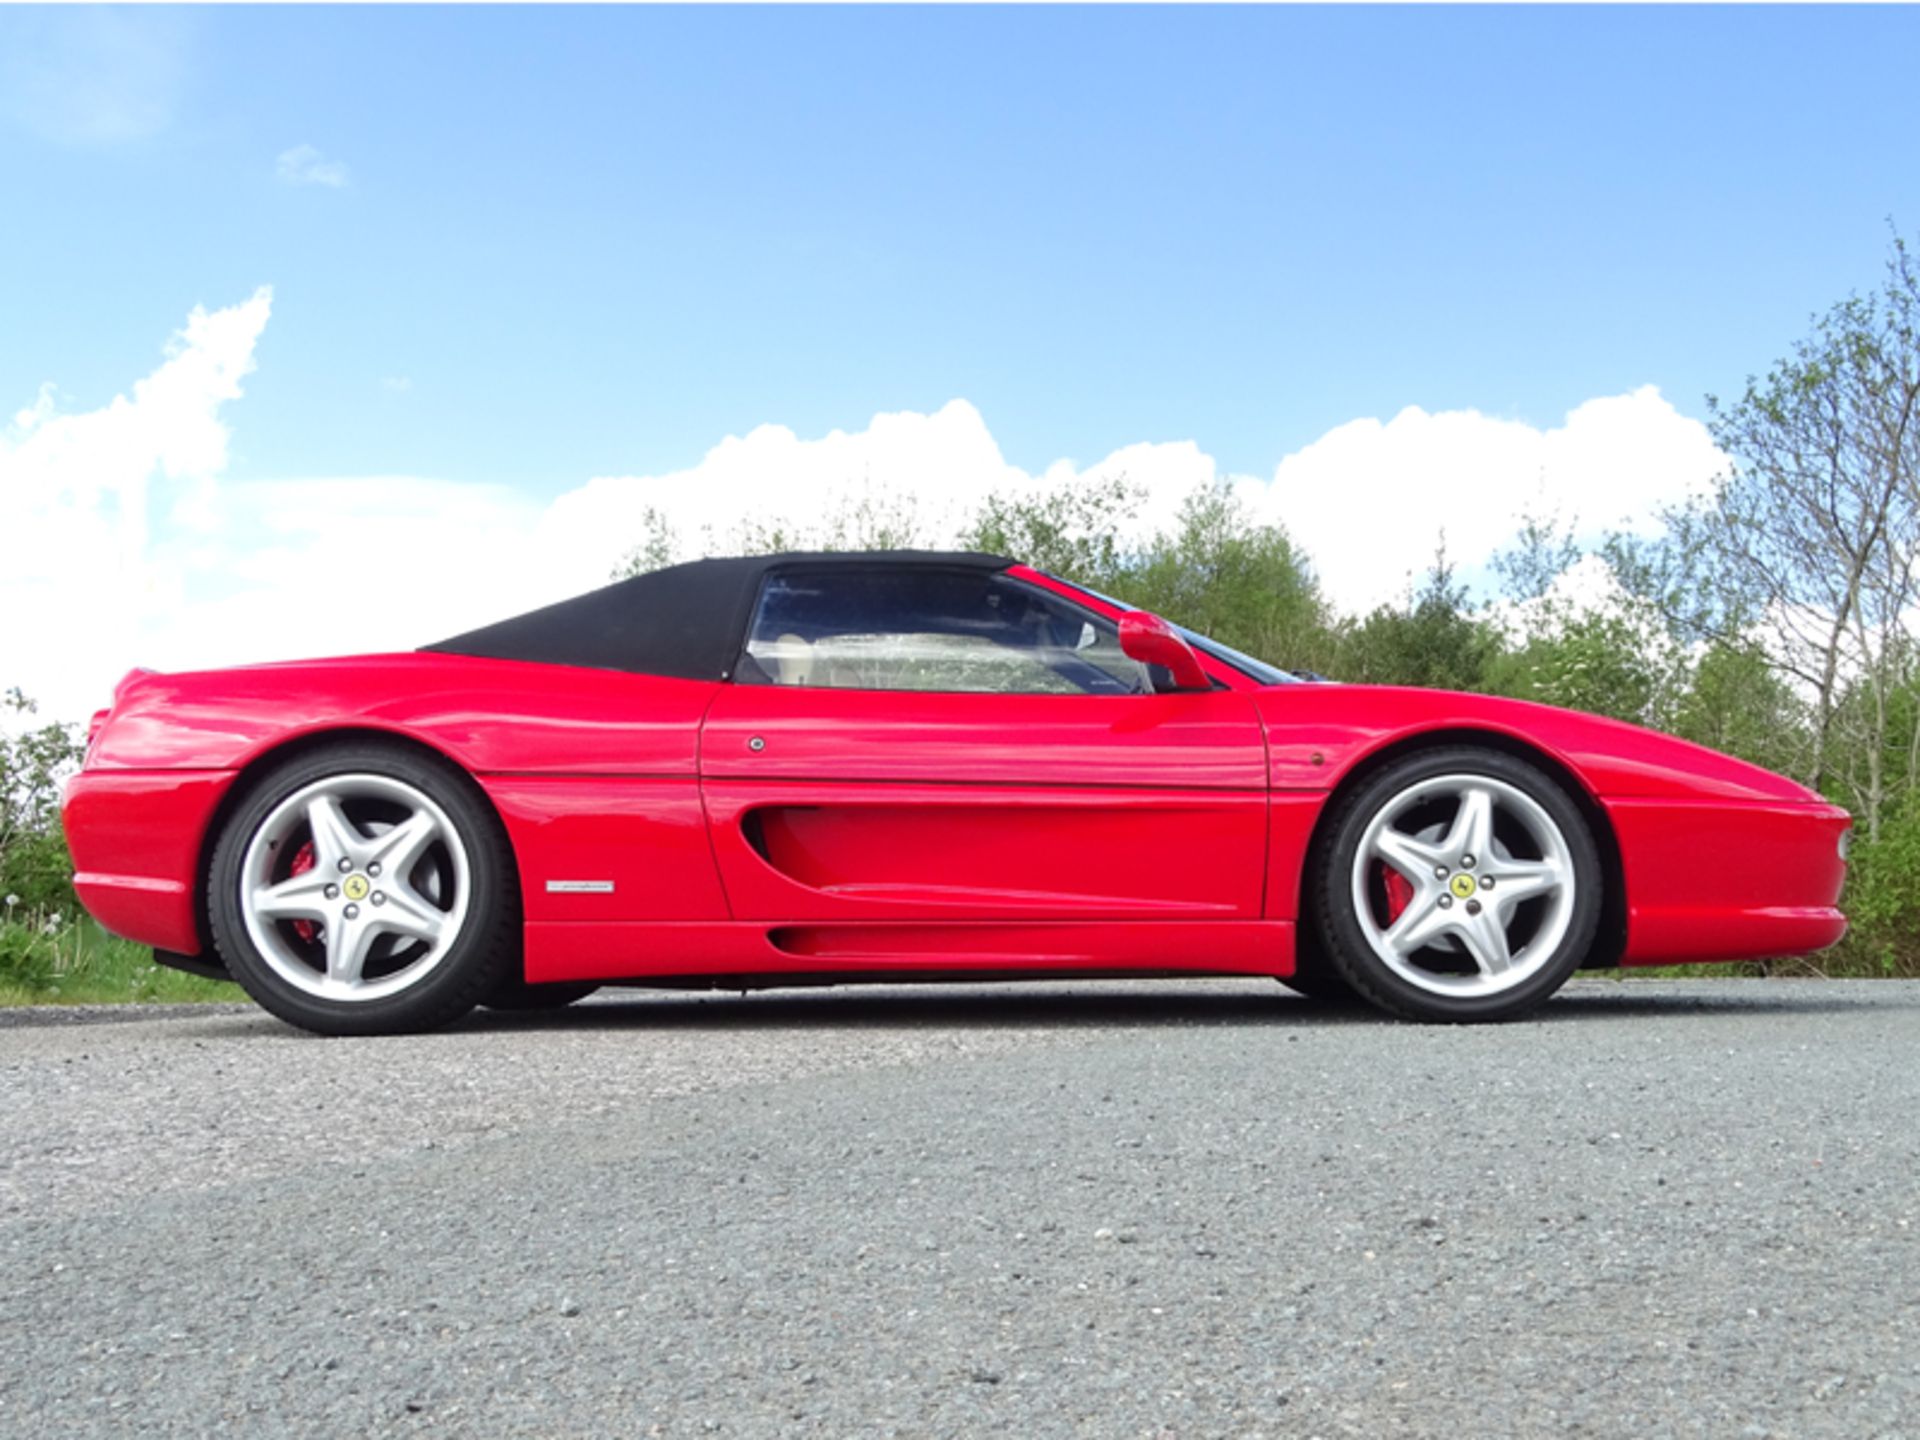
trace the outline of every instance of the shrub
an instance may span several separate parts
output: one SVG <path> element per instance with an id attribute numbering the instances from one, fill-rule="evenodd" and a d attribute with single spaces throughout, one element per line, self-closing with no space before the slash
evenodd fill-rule
<path id="1" fill-rule="evenodd" d="M 13 895 L 28 911 L 75 913 L 70 859 L 60 826 L 59 811 L 65 778 L 80 766 L 85 748 L 77 726 L 62 723 L 30 724 L 37 707 L 16 687 L 0 699 L 0 895 Z"/>
<path id="2" fill-rule="evenodd" d="M 1844 904 L 1852 926 L 1848 938 L 1828 958 L 1828 973 L 1920 976 L 1920 791 L 1909 791 L 1900 806 L 1884 818 L 1878 841 L 1861 840 L 1854 848 Z"/>

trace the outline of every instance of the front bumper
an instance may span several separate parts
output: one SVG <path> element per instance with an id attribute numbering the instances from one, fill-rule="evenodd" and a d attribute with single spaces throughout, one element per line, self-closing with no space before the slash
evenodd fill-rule
<path id="1" fill-rule="evenodd" d="M 1846 875 L 1841 842 L 1853 822 L 1845 809 L 1822 803 L 1615 799 L 1604 802 L 1620 845 L 1627 903 L 1627 942 L 1622 965 L 1652 965 L 1767 958 L 1809 953 L 1834 944 L 1845 934 L 1847 923 L 1837 904 Z"/>

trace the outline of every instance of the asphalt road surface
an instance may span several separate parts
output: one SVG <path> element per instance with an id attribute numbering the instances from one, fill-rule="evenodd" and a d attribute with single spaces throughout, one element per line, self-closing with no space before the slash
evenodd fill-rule
<path id="1" fill-rule="evenodd" d="M 553 1017 L 481 1017 L 450 1033 L 406 1040 L 314 1040 L 246 1008 L 0 1014 L 0 1436 L 1273 1436 L 1920 1436 L 1920 986 L 1888 983 L 1580 981 L 1531 1022 L 1491 1028 L 1422 1028 L 1316 1007 L 1261 981 L 802 992 L 691 998 L 627 990 Z"/>

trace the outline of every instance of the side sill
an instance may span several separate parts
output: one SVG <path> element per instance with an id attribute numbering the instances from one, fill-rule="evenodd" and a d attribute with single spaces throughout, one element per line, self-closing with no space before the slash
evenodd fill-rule
<path id="1" fill-rule="evenodd" d="M 527 922 L 524 978 L 530 983 L 638 980 L 653 976 L 755 976 L 827 973 L 897 977 L 914 972 L 1060 976 L 1078 973 L 1245 974 L 1285 977 L 1293 973 L 1295 928 L 1291 921 L 1181 921 L 802 922 Z"/>

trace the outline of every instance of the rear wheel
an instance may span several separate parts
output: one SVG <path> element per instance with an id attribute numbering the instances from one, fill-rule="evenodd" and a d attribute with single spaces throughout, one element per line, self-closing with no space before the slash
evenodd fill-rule
<path id="1" fill-rule="evenodd" d="M 354 740 L 299 756 L 260 778 L 234 812 L 216 846 L 209 872 L 209 916 L 216 946 L 234 976 L 263 1007 L 296 1025 L 324 1034 L 380 1034 L 429 1029 L 459 1018 L 513 975 L 518 962 L 519 916 L 512 855 L 497 820 L 465 776 L 446 763 L 395 745 Z"/>
<path id="2" fill-rule="evenodd" d="M 1559 988 L 1589 952 L 1599 922 L 1602 878 L 1597 847 L 1578 809 L 1562 789 L 1539 768 L 1506 753 L 1470 746 L 1420 752 L 1389 765 L 1339 802 L 1313 875 L 1316 917 L 1333 969 L 1364 999 L 1403 1017 L 1432 1021 L 1494 1020 L 1525 1013 Z"/>

